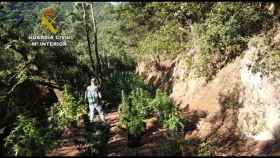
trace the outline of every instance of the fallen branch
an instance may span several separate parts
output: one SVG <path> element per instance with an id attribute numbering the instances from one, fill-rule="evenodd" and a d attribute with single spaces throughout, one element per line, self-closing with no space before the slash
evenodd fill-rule
<path id="1" fill-rule="evenodd" d="M 50 87 L 55 89 L 62 90 L 63 90 L 63 88 L 55 84 L 55 83 L 43 81 L 41 79 L 40 81 L 36 81 L 37 83 L 42 85 Z"/>
<path id="2" fill-rule="evenodd" d="M 36 81 L 32 81 L 35 83 L 39 83 L 38 84 L 42 85 L 56 89 L 61 90 L 63 90 L 63 88 L 59 86 L 54 83 L 44 81 L 40 80 Z M 24 81 L 16 84 L 8 91 L 6 95 L 10 96 L 15 90 L 18 86 L 25 82 L 29 80 L 30 81 L 29 79 L 28 79 Z"/>

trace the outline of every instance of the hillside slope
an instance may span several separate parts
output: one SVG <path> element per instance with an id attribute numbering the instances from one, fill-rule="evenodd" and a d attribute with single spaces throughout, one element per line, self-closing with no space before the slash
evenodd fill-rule
<path id="1" fill-rule="evenodd" d="M 234 135 L 248 143 L 251 149 L 247 149 L 246 154 L 258 154 L 268 152 L 267 146 L 277 142 L 279 135 L 279 125 L 280 121 L 279 112 L 280 107 L 279 78 L 277 78 L 279 70 L 279 50 L 277 47 L 279 33 L 277 24 L 273 29 L 258 36 L 251 39 L 248 45 L 248 49 L 243 52 L 244 56 L 240 56 L 220 70 L 211 81 L 206 82 L 205 78 L 190 78 L 187 73 L 191 71 L 181 63 L 185 61 L 180 54 L 176 59 L 163 61 L 161 63 L 147 62 L 139 62 L 137 69 L 137 73 L 145 78 L 146 82 L 160 88 L 167 90 L 175 105 L 189 113 L 198 112 L 206 114 L 206 116 L 201 117 L 197 124 L 197 128 L 192 133 L 186 135 L 186 140 L 194 136 L 200 139 L 205 140 L 214 135 L 223 135 L 222 139 L 226 140 Z M 252 148 L 252 141 L 256 146 Z"/>

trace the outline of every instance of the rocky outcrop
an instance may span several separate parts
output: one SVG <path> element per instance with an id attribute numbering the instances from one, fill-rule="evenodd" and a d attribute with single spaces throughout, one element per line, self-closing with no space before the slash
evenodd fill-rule
<path id="1" fill-rule="evenodd" d="M 242 62 L 241 79 L 242 83 L 245 87 L 244 94 L 241 98 L 243 101 L 243 105 L 244 107 L 240 109 L 239 118 L 239 126 L 242 131 L 246 136 L 255 138 L 256 140 L 260 140 L 262 141 L 279 139 L 280 121 L 280 82 L 279 78 L 275 78 L 272 71 L 268 70 L 262 70 L 266 68 L 256 65 L 256 62 L 266 62 L 269 68 L 272 63 L 268 63 L 263 59 L 267 56 L 260 57 L 267 51 L 269 51 L 269 47 L 265 46 L 258 47 L 254 45 L 249 47 L 245 54 L 244 58 Z M 252 71 L 257 67 L 259 70 L 256 72 Z M 276 60 L 278 59 L 273 57 L 271 60 Z M 270 72 L 267 74 L 264 72 L 266 71 Z"/>
<path id="2" fill-rule="evenodd" d="M 184 65 L 184 58 L 180 55 L 175 59 L 155 64 L 151 63 L 141 62 L 137 68 L 137 72 L 144 77 L 146 82 L 160 88 L 168 91 L 175 106 L 178 106 L 189 113 L 194 112 L 202 112 L 206 113 L 206 117 L 200 118 L 194 131 L 185 138 L 196 137 L 203 139 L 207 139 L 215 134 L 222 135 L 224 140 L 234 135 L 260 143 L 253 146 L 249 144 L 251 153 L 248 148 L 247 154 L 254 154 L 269 153 L 274 142 L 278 142 L 280 135 L 280 78 L 280 50 L 279 48 L 280 38 L 279 25 L 269 31 L 267 36 L 260 35 L 251 39 L 248 45 L 248 49 L 243 52 L 244 56 L 240 56 L 220 70 L 212 80 L 208 82 L 203 78 L 194 78 L 190 76 L 192 70 L 188 66 Z"/>
<path id="3" fill-rule="evenodd" d="M 236 59 L 232 64 L 230 64 L 218 73 L 216 78 L 207 84 L 205 78 L 190 78 L 187 71 L 181 62 L 178 58 L 172 61 L 166 61 L 160 65 L 165 68 L 163 72 L 150 66 L 145 66 L 143 62 L 139 64 L 137 71 L 139 74 L 145 77 L 145 81 L 148 83 L 163 89 L 167 89 L 170 93 L 170 96 L 175 105 L 179 105 L 180 108 L 190 111 L 201 111 L 206 113 L 207 117 L 200 120 L 197 126 L 198 135 L 202 138 L 205 138 L 213 133 L 213 131 L 221 125 L 223 121 L 222 116 L 225 110 L 222 99 L 229 95 L 235 91 L 240 82 L 240 58 Z M 151 68 L 153 69 L 146 69 Z"/>

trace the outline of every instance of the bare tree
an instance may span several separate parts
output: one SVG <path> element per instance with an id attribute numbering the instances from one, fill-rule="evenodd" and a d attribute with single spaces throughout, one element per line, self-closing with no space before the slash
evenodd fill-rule
<path id="1" fill-rule="evenodd" d="M 88 48 L 88 52 L 90 57 L 91 65 L 94 72 L 95 70 L 95 69 L 92 53 L 91 44 L 89 34 L 89 30 L 86 20 L 86 11 L 84 3 L 82 3 L 83 13 L 84 26 L 85 26 L 87 40 Z"/>
<path id="2" fill-rule="evenodd" d="M 101 67 L 99 55 L 98 49 L 97 36 L 97 30 L 96 23 L 93 11 L 93 5 L 92 3 L 90 4 L 91 8 L 92 24 L 93 24 L 94 42 L 93 41 L 94 45 L 94 49 L 96 57 L 97 65 L 97 71 L 100 77 L 102 76 L 101 73 Z"/>

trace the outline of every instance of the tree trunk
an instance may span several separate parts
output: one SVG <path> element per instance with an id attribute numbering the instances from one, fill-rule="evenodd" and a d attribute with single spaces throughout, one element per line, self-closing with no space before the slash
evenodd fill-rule
<path id="1" fill-rule="evenodd" d="M 99 75 L 100 78 L 102 78 L 101 71 L 100 57 L 99 56 L 97 38 L 97 30 L 95 18 L 93 12 L 93 6 L 94 5 L 90 4 L 91 8 L 92 21 L 94 32 L 94 47 L 97 63 L 97 71 Z"/>
<path id="2" fill-rule="evenodd" d="M 88 52 L 90 57 L 91 65 L 94 72 L 95 70 L 95 68 L 93 59 L 92 55 L 91 44 L 89 34 L 89 30 L 86 20 L 86 13 L 84 5 L 84 3 L 82 3 L 83 12 L 84 12 L 83 16 L 85 28 L 86 29 L 86 33 L 88 48 Z M 97 75 L 94 74 L 95 78 Z"/>

